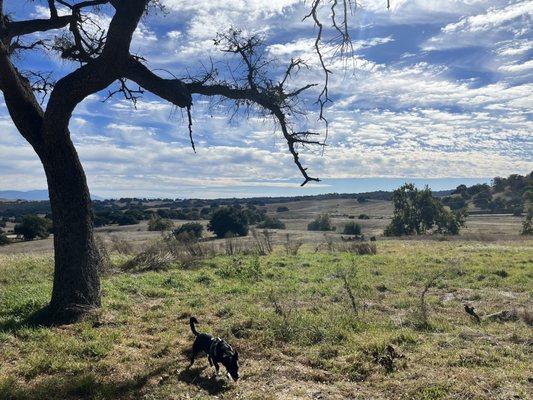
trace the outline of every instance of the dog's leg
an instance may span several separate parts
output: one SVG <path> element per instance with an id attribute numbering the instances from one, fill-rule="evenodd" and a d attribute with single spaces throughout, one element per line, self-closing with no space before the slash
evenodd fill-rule
<path id="1" fill-rule="evenodd" d="M 208 356 L 208 361 L 211 367 L 212 365 L 213 367 L 213 362 L 211 356 Z"/>
<path id="2" fill-rule="evenodd" d="M 191 360 L 189 365 L 188 368 L 191 368 L 194 363 L 195 359 L 198 354 L 200 350 L 199 347 L 199 345 L 196 340 L 193 344 L 192 351 Z"/>
<path id="3" fill-rule="evenodd" d="M 213 360 L 214 365 L 216 373 L 216 376 L 219 376 L 220 374 L 219 370 L 220 368 L 219 364 L 215 361 Z"/>

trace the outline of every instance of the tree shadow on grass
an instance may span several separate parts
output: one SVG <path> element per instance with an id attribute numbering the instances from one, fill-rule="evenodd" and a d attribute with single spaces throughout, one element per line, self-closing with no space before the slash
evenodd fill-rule
<path id="1" fill-rule="evenodd" d="M 151 370 L 121 381 L 112 380 L 106 381 L 101 380 L 95 373 L 86 373 L 75 376 L 51 376 L 40 380 L 37 384 L 30 387 L 23 387 L 14 379 L 0 380 L 0 398 L 12 400 L 57 399 L 87 399 L 98 398 L 109 399 L 132 398 L 136 398 L 136 394 L 147 384 L 150 379 L 155 377 L 170 369 L 173 363 L 166 363 Z"/>
<path id="2" fill-rule="evenodd" d="M 29 328 L 52 327 L 50 326 L 59 325 L 50 319 L 50 314 L 48 310 L 48 305 L 37 309 L 20 311 L 22 310 L 10 310 L 10 312 L 0 316 L 0 333 L 15 334 L 22 329 Z"/>

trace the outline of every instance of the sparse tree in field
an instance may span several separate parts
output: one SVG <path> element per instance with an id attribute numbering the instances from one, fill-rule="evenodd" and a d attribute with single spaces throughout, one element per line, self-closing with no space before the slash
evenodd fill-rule
<path id="1" fill-rule="evenodd" d="M 349 221 L 351 222 L 346 223 L 344 227 L 343 234 L 350 235 L 360 235 L 362 231 L 362 225 L 353 221 Z"/>
<path id="2" fill-rule="evenodd" d="M 6 245 L 10 243 L 11 242 L 10 240 L 5 233 L 1 230 L 0 231 L 0 246 Z"/>
<path id="3" fill-rule="evenodd" d="M 308 224 L 307 229 L 309 231 L 332 231 L 336 229 L 336 227 L 331 224 L 331 220 L 329 215 L 327 214 L 322 214 L 324 215 L 320 215 L 314 220 Z"/>
<path id="4" fill-rule="evenodd" d="M 21 236 L 28 241 L 37 238 L 43 239 L 49 237 L 52 226 L 52 223 L 49 219 L 40 217 L 35 215 L 27 215 L 23 217 L 21 222 L 15 225 L 14 230 L 14 234 Z"/>
<path id="5" fill-rule="evenodd" d="M 172 221 L 169 219 L 167 219 L 155 217 L 156 218 L 151 218 L 148 223 L 148 230 L 151 231 L 165 231 L 170 230 L 174 226 Z"/>
<path id="6" fill-rule="evenodd" d="M 257 224 L 257 228 L 268 229 L 285 229 L 286 227 L 284 223 L 282 221 L 275 217 L 266 216 L 265 219 Z"/>
<path id="7" fill-rule="evenodd" d="M 465 215 L 463 210 L 453 212 L 446 209 L 440 201 L 432 196 L 431 190 L 427 187 L 423 190 L 419 190 L 412 184 L 406 184 L 393 192 L 394 213 L 393 219 L 385 231 L 385 235 L 390 236 L 398 236 L 427 233 L 427 231 L 434 230 L 438 233 L 450 234 L 453 235 L 458 234 L 460 229 L 465 224 Z"/>
<path id="8" fill-rule="evenodd" d="M 319 180 L 310 176 L 300 160 L 299 150 L 303 145 L 324 144 L 314 137 L 317 133 L 296 131 L 290 117 L 298 113 L 298 96 L 315 84 L 288 88 L 288 82 L 305 63 L 298 59 L 287 60 L 286 70 L 278 81 L 270 74 L 270 63 L 264 59 L 264 52 L 256 51 L 261 44 L 260 36 L 245 37 L 236 29 L 217 36 L 216 43 L 223 51 L 240 59 L 241 71 L 232 70 L 233 82 L 217 76 L 216 67 L 199 77 L 164 79 L 151 70 L 142 55 L 132 55 L 129 50 L 133 34 L 140 20 L 150 7 L 161 7 L 159 0 L 47 0 L 50 18 L 31 18 L 24 20 L 12 20 L 9 9 L 9 1 L 0 0 L 0 88 L 14 125 L 32 147 L 41 161 L 46 175 L 54 224 L 55 269 L 52 296 L 47 312 L 51 320 L 70 320 L 100 305 L 100 285 L 98 272 L 102 259 L 94 238 L 91 202 L 85 174 L 70 136 L 69 121 L 78 104 L 88 97 L 116 84 L 110 95 L 121 95 L 134 102 L 146 90 L 186 111 L 189 121 L 189 136 L 194 150 L 191 115 L 194 96 L 217 97 L 235 102 L 236 106 L 247 107 L 274 119 L 287 143 L 288 149 L 305 182 Z M 324 108 L 330 101 L 328 82 L 331 74 L 321 50 L 326 28 L 330 26 L 339 41 L 341 52 L 346 54 L 351 51 L 347 19 L 356 3 L 349 0 L 312 0 L 307 18 L 317 27 L 315 50 L 325 78 L 318 97 L 319 119 L 325 121 Z M 35 50 L 59 54 L 71 72 L 62 77 L 33 71 L 23 71 L 15 65 L 22 53 Z M 111 16 L 109 26 L 99 26 L 94 14 L 100 12 Z M 330 10 L 327 24 L 321 17 L 321 6 Z M 187 75 L 186 71 L 173 71 L 175 75 Z M 139 86 L 132 89 L 130 81 Z"/>
<path id="9" fill-rule="evenodd" d="M 533 235 L 533 209 L 530 209 L 527 214 L 522 223 L 522 227 L 521 234 L 524 235 Z"/>
<path id="10" fill-rule="evenodd" d="M 186 223 L 173 230 L 173 234 L 177 239 L 186 237 L 190 239 L 197 240 L 201 238 L 203 233 L 203 229 L 204 229 L 203 225 L 197 222 L 189 222 L 191 223 Z"/>
<path id="11" fill-rule="evenodd" d="M 248 235 L 249 225 L 248 219 L 243 210 L 235 207 L 219 207 L 212 215 L 208 225 L 208 229 L 213 232 L 219 238 L 238 236 L 244 236 Z"/>

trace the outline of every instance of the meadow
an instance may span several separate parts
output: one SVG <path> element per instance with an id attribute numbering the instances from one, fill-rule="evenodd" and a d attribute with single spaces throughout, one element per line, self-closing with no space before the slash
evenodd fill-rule
<path id="1" fill-rule="evenodd" d="M 273 252 L 262 256 L 250 254 L 216 255 L 185 261 L 175 260 L 160 271 L 125 271 L 119 267 L 133 256 L 111 251 L 112 265 L 103 278 L 103 307 L 98 313 L 77 324 L 54 327 L 32 326 L 30 316 L 49 301 L 53 260 L 49 252 L 0 254 L 0 399 L 372 399 L 527 399 L 533 397 L 532 344 L 533 240 L 512 240 L 500 235 L 498 241 L 467 237 L 450 240 L 377 240 L 377 254 L 357 255 L 340 247 L 304 244 L 296 255 L 288 255 L 283 246 L 276 245 Z M 241 354 L 241 379 L 236 383 L 222 377 L 216 378 L 204 357 L 190 369 L 186 368 L 193 338 L 187 322 L 192 314 L 201 322 L 197 329 L 226 338 Z M 479 323 L 463 310 L 464 303 L 473 306 L 482 319 Z"/>

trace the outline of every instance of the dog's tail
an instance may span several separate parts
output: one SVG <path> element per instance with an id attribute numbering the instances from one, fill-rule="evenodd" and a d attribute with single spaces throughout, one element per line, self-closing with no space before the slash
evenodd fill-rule
<path id="1" fill-rule="evenodd" d="M 196 336 L 200 335 L 198 334 L 200 333 L 196 330 L 195 325 L 196 323 L 197 325 L 198 321 L 195 317 L 191 317 L 189 322 L 191 329 L 192 333 Z"/>

